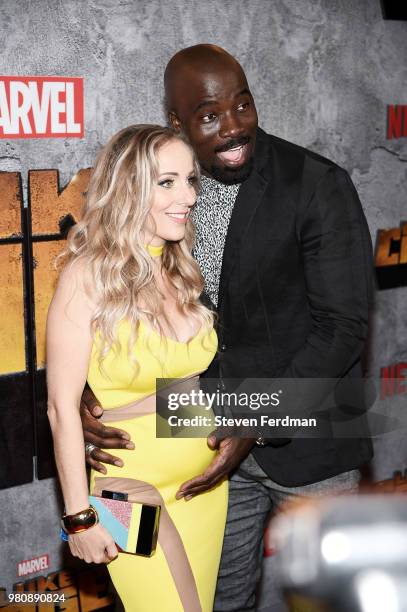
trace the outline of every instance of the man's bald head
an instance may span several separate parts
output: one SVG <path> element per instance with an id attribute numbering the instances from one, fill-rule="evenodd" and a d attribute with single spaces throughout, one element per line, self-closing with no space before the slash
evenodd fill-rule
<path id="1" fill-rule="evenodd" d="M 166 101 L 168 111 L 174 110 L 176 113 L 178 93 L 183 83 L 187 82 L 191 76 L 195 78 L 199 75 L 203 76 L 214 71 L 226 71 L 230 70 L 240 72 L 246 81 L 246 77 L 242 68 L 238 61 L 224 49 L 218 46 L 209 44 L 199 44 L 181 50 L 174 55 L 167 64 L 164 75 L 164 82 Z"/>
<path id="2" fill-rule="evenodd" d="M 251 170 L 257 124 L 257 115 L 253 99 L 242 67 L 234 57 L 218 46 L 207 44 L 200 44 L 181 50 L 172 57 L 166 68 L 164 78 L 167 111 L 170 124 L 178 131 L 182 131 L 190 141 L 205 173 L 225 183 L 241 182 L 248 176 Z"/>

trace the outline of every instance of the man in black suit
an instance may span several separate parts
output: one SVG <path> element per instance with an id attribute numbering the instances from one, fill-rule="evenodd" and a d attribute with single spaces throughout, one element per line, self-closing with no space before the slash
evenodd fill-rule
<path id="1" fill-rule="evenodd" d="M 359 200 L 348 174 L 334 163 L 307 150 L 267 134 L 257 127 L 257 113 L 245 75 L 238 62 L 221 48 L 210 45 L 199 45 L 180 51 L 170 60 L 164 76 L 169 121 L 175 130 L 185 133 L 195 150 L 203 171 L 201 192 L 194 213 L 197 235 L 195 256 L 202 269 L 208 294 L 219 313 L 219 356 L 210 369 L 210 375 L 228 378 L 248 377 L 317 378 L 354 378 L 361 375 L 360 356 L 367 336 L 368 310 L 372 285 L 371 239 Z M 232 437 L 221 439 L 211 436 L 207 441 L 220 452 L 208 470 L 182 486 L 178 496 L 189 498 L 211 487 L 230 472 L 230 505 L 216 599 L 215 610 L 254 610 L 256 581 L 260 573 L 262 532 L 269 510 L 289 495 L 321 494 L 330 490 L 353 490 L 359 481 L 357 468 L 373 456 L 369 439 L 338 439 L 329 435 L 321 439 L 256 440 Z M 114 462 L 114 458 L 98 448 L 132 447 L 125 433 L 106 430 L 84 410 L 85 439 L 90 443 L 88 462 L 103 471 L 102 461 Z"/>

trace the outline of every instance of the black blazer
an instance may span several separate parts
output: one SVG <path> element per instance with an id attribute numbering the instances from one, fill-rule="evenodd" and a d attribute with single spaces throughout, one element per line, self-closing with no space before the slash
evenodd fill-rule
<path id="1" fill-rule="evenodd" d="M 219 292 L 219 355 L 208 371 L 208 376 L 245 377 L 335 378 L 361 376 L 360 357 L 368 332 L 368 312 L 373 286 L 373 267 L 370 234 L 357 193 L 347 173 L 332 162 L 303 148 L 267 134 L 258 129 L 253 172 L 240 188 L 226 238 Z M 272 480 L 286 486 L 298 486 L 318 481 L 357 467 L 372 457 L 372 446 L 369 439 L 338 439 L 328 436 L 323 439 L 293 439 L 284 444 L 279 440 L 263 448 L 254 448 L 253 455 Z"/>

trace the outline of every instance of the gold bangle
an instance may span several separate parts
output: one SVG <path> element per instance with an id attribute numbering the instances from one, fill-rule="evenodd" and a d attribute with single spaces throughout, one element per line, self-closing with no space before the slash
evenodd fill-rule
<path id="1" fill-rule="evenodd" d="M 63 529 L 69 534 L 74 534 L 82 532 L 96 525 L 99 521 L 98 513 L 93 506 L 89 506 L 89 507 L 77 513 L 70 515 L 63 515 L 61 521 Z"/>

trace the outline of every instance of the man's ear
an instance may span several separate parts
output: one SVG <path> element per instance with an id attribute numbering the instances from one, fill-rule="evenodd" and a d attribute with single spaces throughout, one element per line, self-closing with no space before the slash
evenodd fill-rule
<path id="1" fill-rule="evenodd" d="M 168 114 L 168 120 L 170 125 L 175 131 L 180 132 L 181 130 L 181 122 L 174 111 L 169 111 Z"/>

